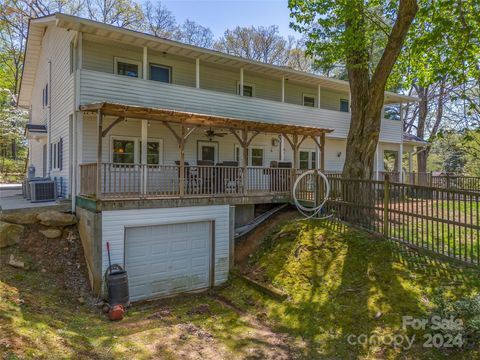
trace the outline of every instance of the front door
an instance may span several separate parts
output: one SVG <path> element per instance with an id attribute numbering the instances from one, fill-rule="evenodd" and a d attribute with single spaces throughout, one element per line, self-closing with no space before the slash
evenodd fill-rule
<path id="1" fill-rule="evenodd" d="M 198 153 L 197 160 L 210 161 L 214 164 L 219 161 L 218 160 L 218 143 L 216 142 L 199 141 L 198 146 Z"/>

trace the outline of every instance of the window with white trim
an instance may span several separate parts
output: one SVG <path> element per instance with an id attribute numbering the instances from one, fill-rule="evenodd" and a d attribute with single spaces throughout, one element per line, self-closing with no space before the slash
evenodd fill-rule
<path id="1" fill-rule="evenodd" d="M 248 83 L 244 82 L 243 85 L 243 96 L 250 97 L 255 97 L 255 84 L 251 83 Z M 237 95 L 240 95 L 240 81 L 237 81 Z"/>
<path id="2" fill-rule="evenodd" d="M 249 165 L 251 166 L 260 167 L 264 166 L 264 148 L 262 147 L 257 146 L 253 146 L 249 148 Z"/>
<path id="3" fill-rule="evenodd" d="M 317 167 L 316 160 L 316 151 L 310 150 L 300 150 L 299 153 L 299 165 L 300 169 L 314 169 Z"/>
<path id="4" fill-rule="evenodd" d="M 315 107 L 315 96 L 310 94 L 303 94 L 303 105 L 307 107 Z"/>
<path id="5" fill-rule="evenodd" d="M 51 169 L 55 171 L 59 171 L 63 169 L 63 140 L 61 137 L 59 140 L 53 143 L 51 143 L 51 153 L 50 157 L 51 163 Z"/>
<path id="6" fill-rule="evenodd" d="M 117 137 L 112 137 L 111 145 L 112 147 L 112 162 L 120 164 L 134 164 L 136 161 L 136 142 L 135 138 Z"/>
<path id="7" fill-rule="evenodd" d="M 149 139 L 147 143 L 147 164 L 150 165 L 159 165 L 163 163 L 163 141 L 160 139 L 155 140 L 151 139 Z M 142 143 L 143 142 L 139 141 L 139 154 L 140 154 L 139 158 L 141 159 L 142 155 Z"/>
<path id="8" fill-rule="evenodd" d="M 118 75 L 122 75 L 132 77 L 141 78 L 142 76 L 141 69 L 142 71 L 142 63 L 139 61 L 123 58 L 118 57 L 114 57 L 114 73 Z"/>
<path id="9" fill-rule="evenodd" d="M 240 148 L 241 149 L 239 145 L 237 144 L 235 144 L 234 147 L 234 160 L 237 161 L 240 165 L 241 156 L 241 152 Z"/>
<path id="10" fill-rule="evenodd" d="M 156 64 L 150 64 L 150 80 L 152 80 L 167 83 L 171 83 L 172 81 L 172 68 L 169 66 L 162 65 Z"/>

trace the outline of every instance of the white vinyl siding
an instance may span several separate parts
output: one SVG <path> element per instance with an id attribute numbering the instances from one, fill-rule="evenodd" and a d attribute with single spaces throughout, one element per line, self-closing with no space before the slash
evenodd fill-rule
<path id="1" fill-rule="evenodd" d="M 235 88 L 236 80 L 232 82 L 233 95 L 189 87 L 120 76 L 97 72 L 82 70 L 81 75 L 81 95 L 80 100 L 82 104 L 87 104 L 105 101 L 130 105 L 136 105 L 161 108 L 246 119 L 278 124 L 290 124 L 319 127 L 323 127 L 336 130 L 326 136 L 345 139 L 348 134 L 350 119 L 350 114 L 322 109 L 305 107 L 301 103 L 297 105 L 264 100 L 257 97 L 253 98 L 248 98 L 235 95 Z M 387 120 L 383 119 L 380 137 L 380 141 L 398 142 L 400 138 L 401 125 L 399 121 Z"/>
<path id="2" fill-rule="evenodd" d="M 220 205 L 218 206 L 207 206 L 149 209 L 106 211 L 102 211 L 102 275 L 108 267 L 108 258 L 106 250 L 106 242 L 110 242 L 111 252 L 111 262 L 124 266 L 125 232 L 125 227 L 134 227 L 181 223 L 199 221 L 214 221 L 214 243 L 215 247 L 214 260 L 214 285 L 220 285 L 228 280 L 229 262 L 229 246 L 230 242 L 229 221 L 229 205 Z"/>
<path id="3" fill-rule="evenodd" d="M 74 74 L 70 72 L 70 45 L 76 32 L 49 26 L 45 32 L 32 94 L 32 123 L 47 125 L 48 110 L 51 114 L 50 138 L 52 144 L 61 138 L 63 142 L 63 166 L 54 168 L 52 163 L 50 174 L 52 178 L 56 178 L 61 184 L 64 196 L 68 196 L 70 192 L 69 185 L 69 153 L 70 149 L 69 128 L 69 116 L 73 113 L 74 103 Z M 35 156 L 31 158 L 33 164 L 36 168 L 39 177 L 43 174 L 38 171 L 44 167 L 41 162 L 42 156 Z M 47 106 L 42 105 L 43 93 L 47 83 L 49 93 Z M 49 69 L 49 60 L 51 64 L 51 79 L 48 79 Z"/>

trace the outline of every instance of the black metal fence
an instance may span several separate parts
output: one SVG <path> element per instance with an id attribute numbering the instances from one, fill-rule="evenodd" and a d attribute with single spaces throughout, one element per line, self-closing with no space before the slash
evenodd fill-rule
<path id="1" fill-rule="evenodd" d="M 455 189 L 390 182 L 388 177 L 383 181 L 343 179 L 339 177 L 329 177 L 331 186 L 331 193 L 326 212 L 334 214 L 337 218 L 392 239 L 399 241 L 473 264 L 480 265 L 480 193 Z"/>

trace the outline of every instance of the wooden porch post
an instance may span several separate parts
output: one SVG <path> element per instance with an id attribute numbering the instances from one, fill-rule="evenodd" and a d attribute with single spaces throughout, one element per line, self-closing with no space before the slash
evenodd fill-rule
<path id="1" fill-rule="evenodd" d="M 197 127 L 195 126 L 186 131 L 186 128 L 183 122 L 181 124 L 181 133 L 179 136 L 167 121 L 163 121 L 163 123 L 171 132 L 176 139 L 179 147 L 180 156 L 179 165 L 179 192 L 180 196 L 184 196 L 185 192 L 185 145 L 188 138 L 195 130 Z"/>
<path id="2" fill-rule="evenodd" d="M 148 174 L 147 158 L 148 140 L 148 120 L 142 120 L 141 125 L 141 166 L 142 172 L 141 170 L 142 178 L 142 194 L 147 194 Z"/>
<path id="3" fill-rule="evenodd" d="M 323 173 L 325 169 L 325 133 L 322 133 L 322 134 L 320 138 L 320 150 L 321 154 L 320 163 L 320 169 Z"/>
<path id="4" fill-rule="evenodd" d="M 97 113 L 97 163 L 96 194 L 96 198 L 101 200 L 102 194 L 102 142 L 103 138 L 102 134 L 103 118 L 102 110 L 98 110 Z"/>
<path id="5" fill-rule="evenodd" d="M 253 135 L 248 139 L 248 129 L 246 128 L 241 130 L 241 137 L 235 129 L 229 128 L 230 132 L 234 135 L 239 142 L 242 147 L 243 151 L 242 173 L 243 175 L 243 191 L 245 195 L 247 192 L 247 181 L 248 177 L 247 173 L 248 169 L 247 170 L 248 162 L 248 148 L 251 142 L 259 133 L 258 131 L 254 131 Z"/>
<path id="6" fill-rule="evenodd" d="M 179 142 L 180 160 L 180 172 L 179 170 L 180 176 L 179 182 L 180 190 L 179 188 L 180 194 L 180 196 L 184 196 L 185 192 L 185 141 L 184 136 L 185 138 L 185 128 L 183 124 L 181 126 L 181 139 Z"/>
<path id="7" fill-rule="evenodd" d="M 243 168 L 242 172 L 244 181 L 243 182 L 243 191 L 246 196 L 247 192 L 247 185 L 248 177 L 247 173 L 248 169 L 247 170 L 248 164 L 248 132 L 245 128 L 243 131 L 242 129 L 242 141 L 241 145 L 243 150 L 243 163 L 242 161 Z"/>

